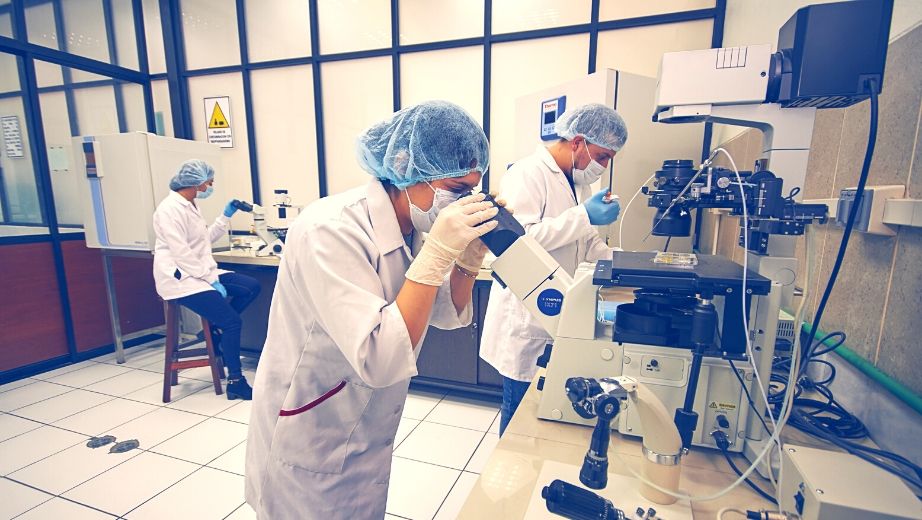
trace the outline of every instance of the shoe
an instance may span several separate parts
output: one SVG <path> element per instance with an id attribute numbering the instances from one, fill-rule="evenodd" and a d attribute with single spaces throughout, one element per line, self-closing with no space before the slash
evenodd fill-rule
<path id="1" fill-rule="evenodd" d="M 226 393 L 228 400 L 240 399 L 245 400 L 252 400 L 252 389 L 247 382 L 245 378 L 242 376 L 229 377 L 227 380 Z"/>

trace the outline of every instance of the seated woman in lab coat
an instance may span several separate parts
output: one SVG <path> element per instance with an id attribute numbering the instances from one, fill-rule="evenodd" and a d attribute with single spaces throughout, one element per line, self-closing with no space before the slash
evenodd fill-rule
<path id="1" fill-rule="evenodd" d="M 594 226 L 611 224 L 617 219 L 620 209 L 618 202 L 607 198 L 608 188 L 591 195 L 590 185 L 599 180 L 611 160 L 628 139 L 624 120 L 610 107 L 599 104 L 587 104 L 565 112 L 555 124 L 555 131 L 561 140 L 547 147 L 539 146 L 533 154 L 514 163 L 503 176 L 501 192 L 525 229 L 572 276 L 580 262 L 593 262 L 610 256 L 612 249 L 601 240 Z M 502 435 L 537 371 L 537 359 L 552 339 L 538 322 L 509 290 L 494 282 L 491 288 L 483 329 L 481 357 L 503 375 L 503 398 L 499 428 Z"/>
<path id="2" fill-rule="evenodd" d="M 158 206 L 152 219 L 156 238 L 154 256 L 154 275 L 157 292 L 166 301 L 173 300 L 208 320 L 212 327 L 221 331 L 220 346 L 224 363 L 228 371 L 226 395 L 229 400 L 238 399 L 251 400 L 253 391 L 242 374 L 240 358 L 240 343 L 242 323 L 239 315 L 260 293 L 260 284 L 252 277 L 219 269 L 212 255 L 212 243 L 226 233 L 232 216 L 237 210 L 233 201 L 228 202 L 223 213 L 208 227 L 194 200 L 208 198 L 213 191 L 214 169 L 202 160 L 191 160 L 182 164 L 170 183 L 171 192 Z"/>
<path id="3" fill-rule="evenodd" d="M 362 133 L 357 140 L 358 163 L 375 178 L 365 185 L 315 202 L 303 210 L 289 230 L 270 312 L 268 334 L 257 372 L 246 459 L 246 499 L 262 519 L 384 518 L 393 446 L 411 377 L 417 374 L 416 358 L 429 325 L 448 330 L 468 325 L 472 319 L 471 298 L 474 280 L 487 249 L 478 238 L 495 227 L 496 208 L 479 194 L 469 196 L 489 164 L 488 141 L 478 123 L 459 106 L 436 100 L 401 110 Z"/>

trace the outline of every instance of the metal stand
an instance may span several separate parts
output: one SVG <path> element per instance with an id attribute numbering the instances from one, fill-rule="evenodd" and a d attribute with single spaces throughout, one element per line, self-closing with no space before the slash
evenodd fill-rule
<path id="1" fill-rule="evenodd" d="M 101 250 L 109 311 L 117 364 L 121 364 L 125 363 L 125 359 L 123 339 L 121 330 L 114 276 L 112 265 L 112 256 L 118 256 L 140 258 L 150 258 L 151 253 L 147 252 L 120 250 L 111 250 L 103 249 Z"/>

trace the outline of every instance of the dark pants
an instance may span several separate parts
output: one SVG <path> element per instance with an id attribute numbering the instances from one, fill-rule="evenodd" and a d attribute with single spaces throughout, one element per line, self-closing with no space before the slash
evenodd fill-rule
<path id="1" fill-rule="evenodd" d="M 240 314 L 260 293 L 261 288 L 257 280 L 249 276 L 236 273 L 227 273 L 220 275 L 219 280 L 226 290 L 228 295 L 227 299 L 223 298 L 217 290 L 208 290 L 177 299 L 178 303 L 208 320 L 212 326 L 222 331 L 221 349 L 224 363 L 228 370 L 229 377 L 237 377 L 241 376 L 240 346 L 242 323 Z"/>
<path id="2" fill-rule="evenodd" d="M 503 375 L 503 399 L 500 412 L 500 424 L 499 426 L 500 436 L 502 436 L 511 419 L 522 400 L 530 384 L 529 382 L 523 382 L 508 378 Z"/>

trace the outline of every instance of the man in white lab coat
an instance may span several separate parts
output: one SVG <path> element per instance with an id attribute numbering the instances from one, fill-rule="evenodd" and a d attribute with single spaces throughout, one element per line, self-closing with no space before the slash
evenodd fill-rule
<path id="1" fill-rule="evenodd" d="M 573 275 L 579 263 L 595 261 L 610 256 L 612 249 L 601 240 L 594 226 L 611 224 L 617 219 L 620 209 L 617 200 L 611 200 L 607 189 L 591 195 L 590 185 L 598 180 L 627 138 L 627 131 L 623 120 L 612 108 L 599 104 L 588 104 L 565 112 L 556 123 L 555 130 L 561 140 L 547 147 L 539 146 L 533 154 L 514 163 L 504 175 L 500 191 L 529 235 L 535 238 L 569 274 Z M 503 376 L 503 401 L 500 420 L 500 436 L 504 431 L 536 373 L 536 361 L 551 338 L 511 291 L 493 282 L 484 322 L 480 356 Z"/>
<path id="2" fill-rule="evenodd" d="M 393 446 L 411 377 L 417 374 L 416 359 L 428 326 L 450 329 L 466 326 L 472 320 L 471 297 L 476 272 L 487 250 L 478 237 L 495 227 L 496 208 L 480 195 L 468 195 L 478 183 L 489 162 L 488 142 L 480 126 L 461 108 L 449 103 L 433 101 L 405 109 L 364 132 L 356 142 L 360 165 L 375 177 L 367 185 L 317 201 L 303 210 L 289 230 L 270 312 L 268 334 L 256 377 L 246 457 L 246 499 L 262 519 L 379 519 L 384 518 Z M 423 244 L 420 233 L 429 233 Z"/>

